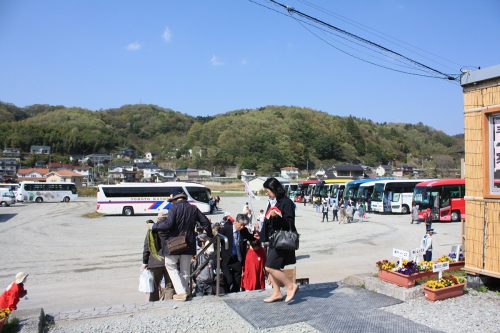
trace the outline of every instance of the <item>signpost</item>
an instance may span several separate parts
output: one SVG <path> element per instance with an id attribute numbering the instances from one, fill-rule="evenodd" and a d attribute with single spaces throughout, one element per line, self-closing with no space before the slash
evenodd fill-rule
<path id="1" fill-rule="evenodd" d="M 455 245 L 454 244 L 451 248 L 451 253 L 455 253 L 455 255 L 454 262 L 458 262 L 459 260 L 460 255 L 461 251 L 461 245 L 459 244 Z"/>
<path id="2" fill-rule="evenodd" d="M 449 262 L 441 262 L 439 263 L 434 263 L 433 266 L 433 272 L 439 272 L 439 274 L 438 278 L 441 279 L 442 277 L 442 272 L 446 270 L 449 270 Z"/>
<path id="3" fill-rule="evenodd" d="M 393 248 L 393 257 L 395 257 L 399 259 L 399 266 L 397 267 L 402 267 L 403 258 L 409 260 L 410 256 L 410 253 L 407 251 Z"/>
<path id="4" fill-rule="evenodd" d="M 411 256 L 414 261 L 418 264 L 420 260 L 420 257 L 424 255 L 425 254 L 425 250 L 422 248 L 417 248 L 412 250 L 411 251 Z"/>

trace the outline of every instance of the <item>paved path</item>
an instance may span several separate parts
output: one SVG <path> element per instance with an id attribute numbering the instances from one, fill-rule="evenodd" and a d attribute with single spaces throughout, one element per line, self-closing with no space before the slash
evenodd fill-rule
<path id="1" fill-rule="evenodd" d="M 340 332 L 362 332 L 427 333 L 438 332 L 423 325 L 385 311 L 384 307 L 400 303 L 398 300 L 360 288 L 340 286 L 336 283 L 324 283 L 315 285 L 303 286 L 292 303 L 278 302 L 266 305 L 262 300 L 270 291 L 247 292 L 228 295 L 220 298 L 213 297 L 195 298 L 192 302 L 180 303 L 173 301 L 159 302 L 140 305 L 124 305 L 58 313 L 54 315 L 55 324 L 51 326 L 50 332 L 75 332 L 82 331 L 95 332 L 99 331 L 114 332 L 153 332 L 158 331 L 180 332 L 201 330 L 208 332 Z"/>

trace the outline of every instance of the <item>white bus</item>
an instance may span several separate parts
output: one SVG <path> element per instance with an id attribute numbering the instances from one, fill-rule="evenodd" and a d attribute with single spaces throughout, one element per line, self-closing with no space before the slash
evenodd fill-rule
<path id="1" fill-rule="evenodd" d="M 77 189 L 74 183 L 60 182 L 21 182 L 16 196 L 17 201 L 32 202 L 40 203 L 45 202 L 65 202 L 74 201 L 78 199 Z"/>
<path id="2" fill-rule="evenodd" d="M 166 182 L 162 183 L 124 183 L 116 185 L 98 185 L 96 212 L 107 215 L 120 215 L 131 216 L 137 214 L 157 214 L 159 210 L 163 210 L 167 206 L 169 197 L 178 193 L 182 192 L 186 194 L 190 203 L 197 206 L 201 212 L 206 214 L 210 213 L 210 207 L 209 203 L 210 195 L 210 190 L 201 184 L 185 182 Z"/>
<path id="3" fill-rule="evenodd" d="M 430 179 L 416 179 L 406 180 L 400 179 L 398 180 L 391 180 L 377 181 L 374 186 L 371 201 L 371 207 L 372 211 L 382 213 L 398 213 L 407 214 L 411 212 L 413 197 L 413 192 L 416 185 Z"/>

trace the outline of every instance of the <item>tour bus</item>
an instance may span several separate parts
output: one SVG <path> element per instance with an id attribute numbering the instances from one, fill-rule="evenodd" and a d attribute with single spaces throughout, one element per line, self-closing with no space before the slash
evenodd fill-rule
<path id="1" fill-rule="evenodd" d="M 371 197 L 373 192 L 374 186 L 377 181 L 378 180 L 373 180 L 375 181 L 371 181 L 360 184 L 358 191 L 358 195 L 357 196 L 358 200 L 360 200 L 366 203 L 367 203 L 367 211 L 371 212 L 372 211 L 371 204 Z"/>
<path id="2" fill-rule="evenodd" d="M 299 188 L 297 183 L 294 183 L 290 184 L 285 184 L 284 186 L 286 193 L 287 196 L 292 200 L 294 200 L 295 196 L 299 195 L 300 193 Z"/>
<path id="3" fill-rule="evenodd" d="M 116 185 L 98 185 L 96 212 L 107 215 L 120 215 L 131 216 L 137 214 L 156 214 L 161 210 L 166 209 L 169 197 L 182 192 L 186 194 L 188 198 L 188 202 L 198 207 L 202 213 L 206 214 L 210 213 L 210 207 L 209 203 L 210 195 L 210 190 L 203 185 L 189 182 L 166 182 L 162 183 L 123 183 Z"/>
<path id="4" fill-rule="evenodd" d="M 465 218 L 465 203 L 464 199 L 465 193 L 465 179 L 444 179 L 440 180 L 435 180 L 419 183 L 414 190 L 414 202 L 419 206 L 419 220 L 423 221 L 423 211 L 430 207 L 433 213 L 432 216 L 434 221 L 450 222 L 451 221 L 459 221 L 463 218 Z"/>
<path id="5" fill-rule="evenodd" d="M 422 182 L 428 181 L 430 179 L 398 179 L 396 180 L 380 180 L 375 183 L 371 199 L 371 208 L 373 212 L 384 213 L 398 213 L 407 214 L 411 212 L 411 210 L 413 199 L 413 193 L 416 185 Z"/>
<path id="6" fill-rule="evenodd" d="M 316 185 L 321 181 L 316 179 L 317 180 L 309 180 L 299 181 L 298 186 L 298 194 L 295 196 L 294 201 L 297 202 L 303 202 L 304 200 L 304 196 L 310 201 L 312 200 L 312 196 L 314 192 L 314 187 L 315 189 Z"/>
<path id="7" fill-rule="evenodd" d="M 361 184 L 373 181 L 376 179 L 370 178 L 368 179 L 360 179 L 351 181 L 347 183 L 346 183 L 343 195 L 344 199 L 349 199 L 355 202 L 357 201 L 358 197 L 358 191 Z"/>
<path id="8" fill-rule="evenodd" d="M 346 183 L 351 181 L 351 179 L 343 178 L 338 178 L 336 179 L 328 179 L 321 181 L 317 184 L 315 188 L 314 197 L 326 198 L 328 197 L 333 198 L 337 201 L 342 198 L 343 193 Z"/>
<path id="9" fill-rule="evenodd" d="M 77 189 L 74 183 L 60 182 L 21 182 L 17 195 L 17 201 L 32 202 L 40 203 L 45 202 L 65 202 L 74 201 L 78 199 Z"/>

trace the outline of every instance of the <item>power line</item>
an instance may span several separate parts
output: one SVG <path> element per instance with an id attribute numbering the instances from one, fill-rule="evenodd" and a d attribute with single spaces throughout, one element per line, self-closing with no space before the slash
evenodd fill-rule
<path id="1" fill-rule="evenodd" d="M 294 19 L 297 22 L 306 30 L 314 36 L 321 40 L 330 46 L 347 55 L 364 62 L 380 67 L 390 70 L 402 73 L 413 75 L 435 78 L 443 79 L 444 78 L 433 75 L 426 75 L 398 70 L 387 66 L 380 65 L 371 61 L 364 59 L 346 51 L 334 45 L 305 27 L 304 25 L 308 25 L 329 34 L 333 35 L 365 48 L 370 51 L 378 53 L 383 55 L 387 57 L 383 52 L 373 49 L 368 46 L 358 42 L 350 40 L 346 37 L 329 30 L 324 29 L 309 22 L 292 16 L 288 12 L 288 14 L 283 13 L 275 9 L 253 0 L 248 0 L 248 1 L 277 13 L 286 17 Z M 405 64 L 402 60 L 397 58 L 392 59 L 396 61 L 401 62 L 401 64 L 391 64 L 393 65 L 405 68 L 410 69 L 416 70 L 428 73 L 429 70 L 419 67 L 409 67 L 414 64 Z M 360 51 L 342 42 L 336 41 L 343 45 L 356 51 Z M 387 60 L 371 55 L 374 57 L 383 61 L 387 61 Z"/>
<path id="2" fill-rule="evenodd" d="M 288 15 L 285 14 L 263 4 L 252 0 L 247 0 L 253 3 L 296 20 L 305 29 L 315 36 L 336 49 L 350 56 L 373 65 L 394 71 L 403 73 L 413 75 L 451 80 L 457 80 L 459 75 L 446 74 L 437 69 L 431 67 L 388 48 L 384 46 L 352 33 L 297 10 L 274 0 L 267 0 L 272 3 L 286 10 Z M 436 74 L 434 75 L 427 75 L 403 71 L 375 63 L 371 61 L 367 60 L 345 51 L 334 45 L 330 42 L 308 29 L 303 23 L 309 25 L 326 32 L 333 33 L 329 30 L 337 31 L 333 35 L 347 40 L 350 42 L 366 48 L 371 51 L 382 54 L 387 57 L 386 53 L 396 57 L 392 59 L 399 61 L 403 60 L 416 68 L 400 65 L 400 66 L 416 70 Z M 330 29 L 326 31 L 315 25 L 292 16 L 293 13 L 305 19 Z"/>
<path id="3" fill-rule="evenodd" d="M 385 40 L 395 44 L 407 50 L 414 52 L 419 55 L 431 61 L 444 66 L 451 69 L 453 68 L 449 66 L 419 52 L 415 51 L 416 50 L 426 53 L 434 57 L 437 57 L 451 64 L 451 63 L 459 66 L 463 66 L 462 65 L 454 61 L 444 57 L 438 54 L 425 50 L 417 46 L 372 28 L 366 25 L 351 19 L 335 12 L 324 8 L 309 1 L 305 0 L 295 0 L 302 3 L 325 14 L 339 19 L 360 29 L 377 36 Z M 406 45 L 410 47 L 406 47 Z"/>

